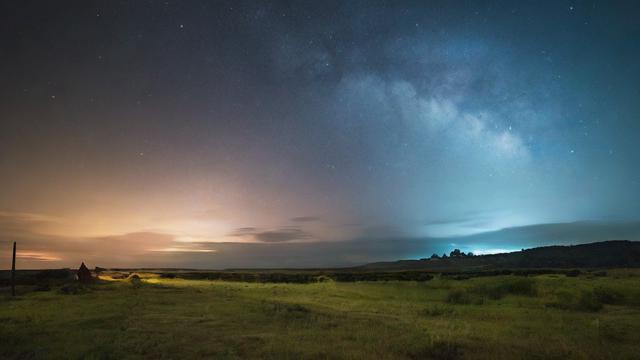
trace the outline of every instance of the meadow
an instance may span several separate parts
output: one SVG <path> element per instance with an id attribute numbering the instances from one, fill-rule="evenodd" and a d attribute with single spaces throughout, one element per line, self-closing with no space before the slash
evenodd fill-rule
<path id="1" fill-rule="evenodd" d="M 123 279 L 103 274 L 99 283 L 86 287 L 73 284 L 34 291 L 23 289 L 16 299 L 0 294 L 0 358 L 109 359 L 147 358 L 163 359 L 215 358 L 326 359 L 640 359 L 640 270 L 611 270 L 597 277 L 593 273 L 522 276 L 449 277 L 438 275 L 428 281 L 336 282 L 326 276 L 308 284 L 257 283 L 169 278 L 150 273 L 138 273 Z"/>

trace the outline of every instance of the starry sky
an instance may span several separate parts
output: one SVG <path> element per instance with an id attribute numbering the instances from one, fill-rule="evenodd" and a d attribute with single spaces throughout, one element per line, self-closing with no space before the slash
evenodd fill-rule
<path id="1" fill-rule="evenodd" d="M 632 1 L 275 1 L 20 1 L 2 1 L 0 16 L 0 265 L 8 267 L 11 243 L 18 241 L 18 267 L 57 268 L 87 262 L 89 266 L 218 268 L 350 266 L 375 261 L 425 257 L 457 248 L 481 254 L 552 244 L 571 244 L 613 239 L 640 240 L 640 3 Z"/>

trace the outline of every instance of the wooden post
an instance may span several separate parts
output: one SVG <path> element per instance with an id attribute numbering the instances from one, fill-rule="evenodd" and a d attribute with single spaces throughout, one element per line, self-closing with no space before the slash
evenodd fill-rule
<path id="1" fill-rule="evenodd" d="M 14 240 L 13 247 L 12 265 L 11 276 L 11 284 L 12 296 L 15 297 L 15 271 L 16 251 L 16 243 Z"/>

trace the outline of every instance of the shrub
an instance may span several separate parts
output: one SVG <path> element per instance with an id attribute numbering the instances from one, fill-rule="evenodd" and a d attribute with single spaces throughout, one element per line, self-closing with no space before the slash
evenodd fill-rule
<path id="1" fill-rule="evenodd" d="M 68 295 L 74 295 L 89 291 L 89 288 L 84 286 L 81 284 L 77 282 L 71 282 L 64 285 L 60 288 L 60 292 L 63 294 Z"/>
<path id="2" fill-rule="evenodd" d="M 605 304 L 615 304 L 620 303 L 623 299 L 623 294 L 613 289 L 600 286 L 594 289 L 593 292 L 595 297 L 600 303 Z"/>
<path id="3" fill-rule="evenodd" d="M 629 341 L 629 339 L 634 337 L 634 332 L 629 324 L 617 321 L 603 321 L 599 322 L 598 331 L 598 335 L 602 338 L 611 341 L 620 342 Z"/>
<path id="4" fill-rule="evenodd" d="M 34 288 L 35 291 L 50 291 L 51 289 L 51 287 L 49 283 L 47 282 L 38 282 Z"/>
<path id="5" fill-rule="evenodd" d="M 321 275 L 316 277 L 316 281 L 322 283 L 329 282 L 333 282 L 333 279 L 330 277 L 325 275 Z"/>
<path id="6" fill-rule="evenodd" d="M 574 294 L 566 290 L 559 290 L 554 293 L 555 296 L 555 300 L 550 302 L 545 305 L 556 308 L 561 309 L 569 309 L 573 307 L 574 299 Z"/>
<path id="7" fill-rule="evenodd" d="M 576 277 L 580 275 L 581 273 L 581 271 L 577 269 L 573 269 L 566 272 L 565 271 L 565 276 L 570 277 Z"/>
<path id="8" fill-rule="evenodd" d="M 596 295 L 594 291 L 583 290 L 581 293 L 577 303 L 576 309 L 583 311 L 596 312 L 602 309 L 603 305 L 599 300 Z"/>
<path id="9" fill-rule="evenodd" d="M 509 277 L 504 279 L 496 280 L 493 282 L 478 286 L 473 289 L 473 292 L 485 297 L 496 300 L 510 294 L 514 295 L 533 296 L 537 294 L 536 284 L 534 279 L 526 277 Z"/>
<path id="10" fill-rule="evenodd" d="M 435 317 L 454 314 L 455 310 L 452 308 L 447 306 L 443 306 L 435 305 L 436 306 L 431 306 L 424 309 L 421 312 L 422 315 L 431 317 Z"/>
<path id="11" fill-rule="evenodd" d="M 112 279 L 127 279 L 130 275 L 131 274 L 125 273 L 115 273 L 110 275 Z"/>
<path id="12" fill-rule="evenodd" d="M 448 294 L 446 300 L 448 303 L 455 304 L 470 304 L 472 299 L 468 291 L 461 289 L 452 289 Z"/>
<path id="13" fill-rule="evenodd" d="M 602 309 L 603 303 L 599 300 L 594 291 L 586 290 L 581 291 L 577 297 L 575 293 L 566 290 L 562 290 L 555 293 L 556 300 L 547 304 L 547 306 L 568 310 L 572 310 L 592 312 L 596 312 Z"/>
<path id="14" fill-rule="evenodd" d="M 463 353 L 462 349 L 460 345 L 456 343 L 448 341 L 438 341 L 433 344 L 429 352 L 431 358 L 443 360 L 455 360 L 463 358 Z"/>
<path id="15" fill-rule="evenodd" d="M 417 349 L 407 349 L 407 354 L 410 359 L 427 359 L 450 360 L 456 360 L 464 358 L 462 347 L 457 343 L 450 341 L 438 340 Z"/>
<path id="16" fill-rule="evenodd" d="M 452 279 L 457 280 L 467 280 L 471 278 L 469 275 L 456 275 L 452 277 L 454 278 Z"/>
<path id="17" fill-rule="evenodd" d="M 139 276 L 140 275 L 134 274 L 129 276 L 128 280 L 133 287 L 135 288 L 139 288 L 142 286 L 142 282 Z"/>
<path id="18" fill-rule="evenodd" d="M 534 279 L 526 277 L 522 278 L 513 278 L 506 281 L 502 283 L 502 286 L 507 293 L 512 294 L 530 296 L 534 296 L 537 294 L 536 283 Z"/>
<path id="19" fill-rule="evenodd" d="M 311 314 L 311 310 L 304 306 L 299 304 L 294 304 L 278 302 L 265 302 L 263 305 L 264 309 L 263 312 L 267 313 L 282 319 L 289 319 L 289 320 L 305 318 Z"/>

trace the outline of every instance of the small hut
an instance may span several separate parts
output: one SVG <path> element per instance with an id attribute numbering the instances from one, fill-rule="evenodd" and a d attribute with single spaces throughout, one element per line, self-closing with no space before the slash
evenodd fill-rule
<path id="1" fill-rule="evenodd" d="M 76 274 L 79 282 L 84 284 L 91 283 L 95 280 L 94 279 L 90 271 L 83 262 L 82 263 L 78 270 Z"/>

